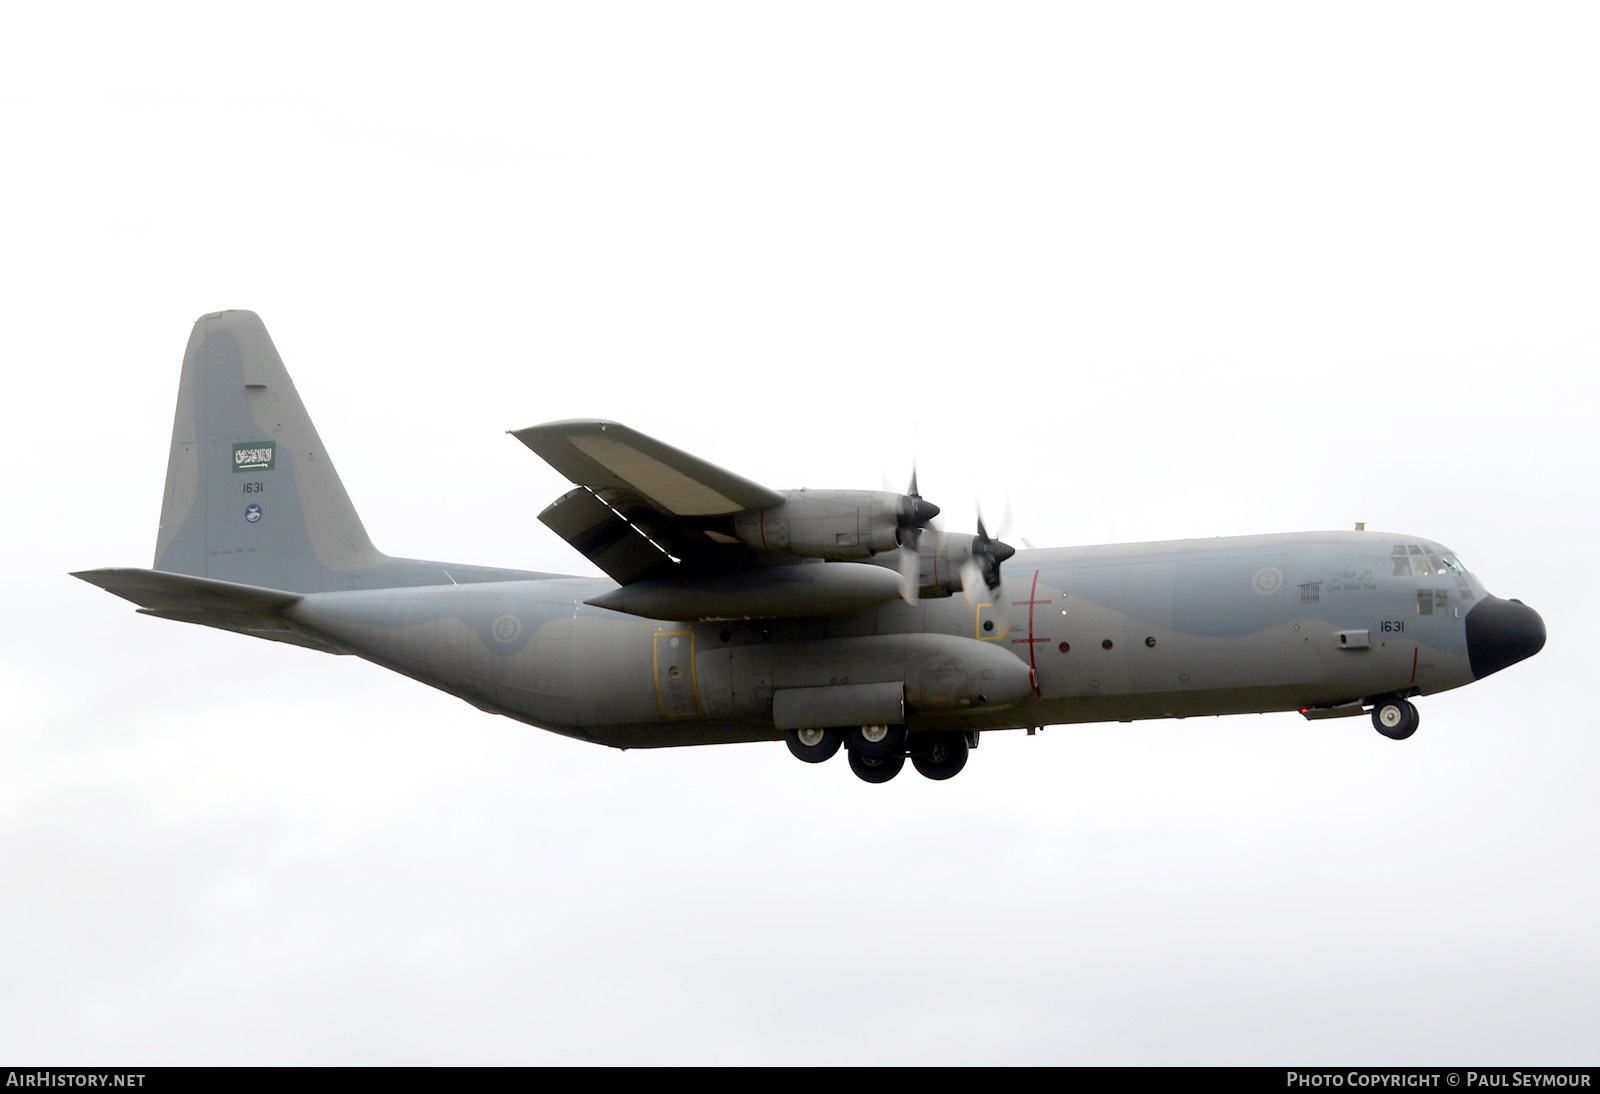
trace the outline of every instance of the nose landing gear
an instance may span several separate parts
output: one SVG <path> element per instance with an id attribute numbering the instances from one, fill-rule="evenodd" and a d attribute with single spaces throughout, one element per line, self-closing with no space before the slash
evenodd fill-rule
<path id="1" fill-rule="evenodd" d="M 1420 714 L 1412 703 L 1398 696 L 1384 696 L 1374 701 L 1371 715 L 1374 726 L 1379 733 L 1392 740 L 1402 740 L 1410 737 L 1416 730 L 1420 721 Z"/>

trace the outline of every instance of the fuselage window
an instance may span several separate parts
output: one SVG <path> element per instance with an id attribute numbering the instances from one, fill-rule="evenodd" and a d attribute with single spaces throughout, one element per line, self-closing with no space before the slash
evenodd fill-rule
<path id="1" fill-rule="evenodd" d="M 1433 615 L 1434 599 L 1433 590 L 1419 590 L 1417 594 L 1417 613 L 1420 615 Z"/>

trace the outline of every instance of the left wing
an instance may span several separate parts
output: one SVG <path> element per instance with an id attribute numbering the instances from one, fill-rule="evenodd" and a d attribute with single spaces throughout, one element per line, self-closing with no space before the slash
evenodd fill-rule
<path id="1" fill-rule="evenodd" d="M 738 513 L 783 505 L 786 496 L 618 423 L 599 420 L 569 420 L 515 430 L 512 434 L 578 486 L 542 511 L 538 518 L 623 586 L 645 579 L 669 579 L 688 571 L 701 575 L 799 561 L 791 557 L 769 557 L 741 543 L 732 534 L 731 518 Z"/>
<path id="2" fill-rule="evenodd" d="M 632 494 L 663 515 L 671 517 L 700 517 L 733 514 L 748 509 L 762 509 L 783 503 L 784 495 L 620 424 L 601 420 L 567 420 L 512 431 L 516 437 L 570 480 L 597 494 L 623 492 Z"/>
<path id="3" fill-rule="evenodd" d="M 901 595 L 910 603 L 959 591 L 972 595 L 981 583 L 993 598 L 1000 585 L 999 567 L 1014 549 L 987 535 L 980 519 L 978 535 L 953 535 L 928 527 L 940 510 L 917 492 L 915 474 L 909 492 L 803 489 L 779 493 L 619 424 L 600 420 L 571 420 L 516 430 L 512 434 L 577 485 L 540 514 L 540 518 L 623 587 L 587 602 L 651 618 L 691 619 L 774 618 L 841 614 L 876 606 Z"/>

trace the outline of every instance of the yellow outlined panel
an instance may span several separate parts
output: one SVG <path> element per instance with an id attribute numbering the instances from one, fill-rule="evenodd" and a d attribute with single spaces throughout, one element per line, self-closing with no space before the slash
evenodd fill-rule
<path id="1" fill-rule="evenodd" d="M 659 710 L 663 718 L 694 716 L 701 713 L 695 667 L 693 631 L 656 632 L 653 638 L 652 662 Z"/>
<path id="2" fill-rule="evenodd" d="M 981 641 L 997 641 L 1007 637 L 1012 627 L 997 604 L 986 603 L 978 603 L 975 609 L 975 637 Z M 984 627 L 985 622 L 992 623 L 992 628 L 985 632 Z"/>

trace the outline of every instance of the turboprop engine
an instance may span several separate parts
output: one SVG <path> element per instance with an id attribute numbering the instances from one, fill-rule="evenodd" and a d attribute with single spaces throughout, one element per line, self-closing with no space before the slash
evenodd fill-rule
<path id="1" fill-rule="evenodd" d="M 782 504 L 765 509 L 745 511 L 734 516 L 734 535 L 743 543 L 756 548 L 831 560 L 858 560 L 895 550 L 901 545 L 903 530 L 919 527 L 938 514 L 940 508 L 917 497 L 883 491 L 791 490 Z"/>
<path id="2" fill-rule="evenodd" d="M 742 512 L 733 517 L 733 532 L 738 540 L 754 548 L 834 561 L 865 560 L 900 571 L 902 596 L 910 603 L 920 598 L 942 598 L 961 591 L 972 597 L 980 584 L 992 592 L 999 587 L 999 565 L 1015 551 L 987 534 L 980 517 L 978 535 L 945 533 L 927 526 L 941 510 L 917 494 L 915 474 L 908 494 L 853 490 L 797 490 L 789 492 L 781 505 Z"/>
<path id="3" fill-rule="evenodd" d="M 951 533 L 930 529 L 923 532 L 915 549 L 917 569 L 918 596 L 922 598 L 943 598 L 963 591 L 963 582 L 971 580 L 971 562 L 981 554 L 985 541 L 971 534 Z M 902 569 L 909 575 L 910 567 L 907 562 Z"/>

